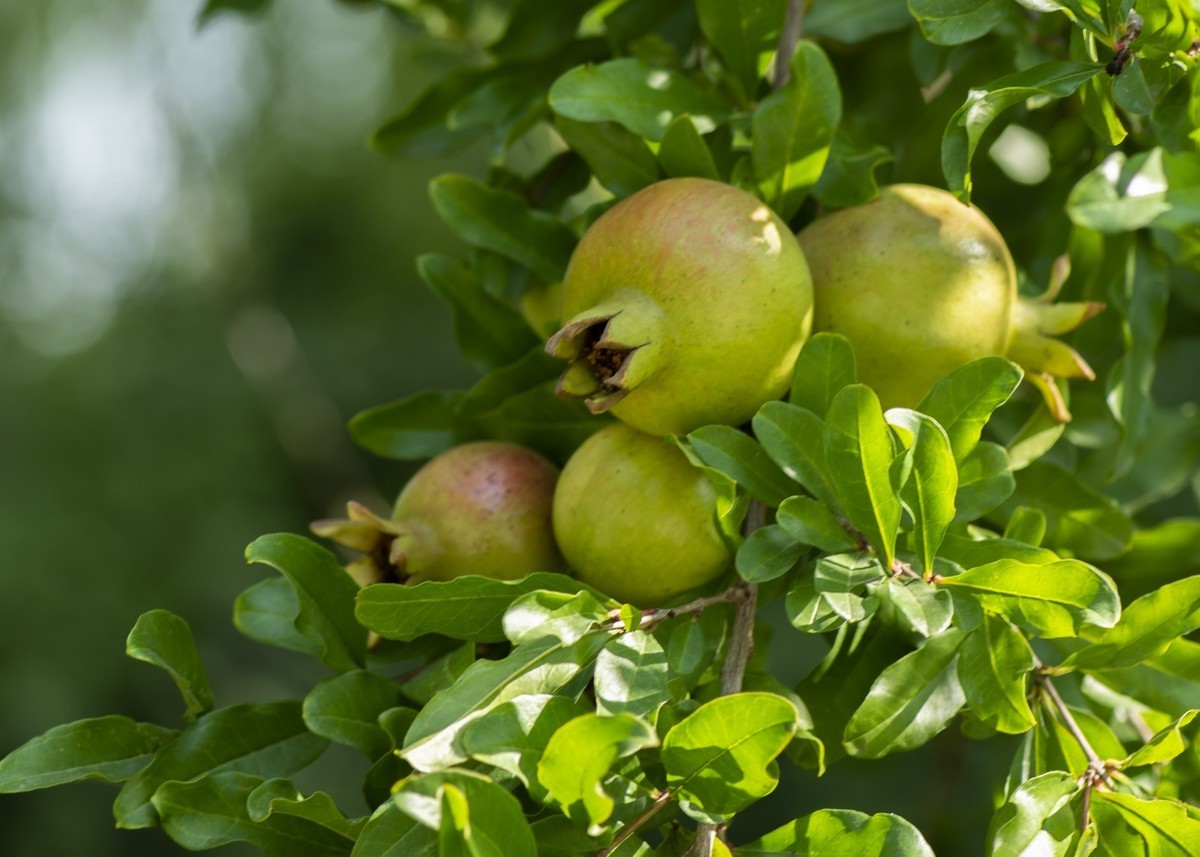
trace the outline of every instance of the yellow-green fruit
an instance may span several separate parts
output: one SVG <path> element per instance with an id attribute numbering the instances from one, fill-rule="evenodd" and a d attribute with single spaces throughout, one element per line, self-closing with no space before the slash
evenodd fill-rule
<path id="1" fill-rule="evenodd" d="M 616 423 L 599 431 L 582 444 L 563 468 L 554 500 L 554 532 L 567 562 L 580 579 L 615 598 L 642 607 L 657 606 L 686 591 L 713 580 L 728 568 L 733 555 L 716 527 L 716 493 L 705 474 L 689 462 L 682 452 L 662 439 Z"/>
<path id="2" fill-rule="evenodd" d="M 916 407 L 935 382 L 967 362 L 988 355 L 1005 355 L 1025 368 L 1058 419 L 1070 419 L 1051 376 L 1093 378 L 1094 374 L 1080 355 L 1050 335 L 1066 332 L 1103 308 L 1095 303 L 1057 304 L 1018 297 L 1015 265 L 1001 234 L 985 215 L 941 189 L 904 183 L 883 188 L 875 201 L 825 215 L 799 233 L 814 283 L 814 330 L 844 334 L 854 346 L 860 380 L 874 388 L 884 407 Z"/>
<path id="3" fill-rule="evenodd" d="M 562 571 L 566 566 L 554 540 L 551 517 L 558 468 L 534 451 L 512 443 L 484 441 L 464 444 L 434 457 L 413 476 L 396 500 L 391 520 L 384 520 L 357 503 L 350 503 L 348 520 L 315 522 L 313 531 L 366 554 L 347 568 L 361 585 L 387 580 L 449 580 L 468 573 L 509 581 L 537 571 Z"/>
<path id="4" fill-rule="evenodd" d="M 820 218 L 799 234 L 814 280 L 814 329 L 844 334 L 855 347 L 860 380 L 874 388 L 885 407 L 917 405 L 934 382 L 971 359 L 1008 351 L 1010 318 L 1017 295 L 1014 263 L 1001 235 L 979 209 L 965 205 L 944 190 L 918 185 L 896 185 L 884 188 L 876 200 Z"/>
<path id="5" fill-rule="evenodd" d="M 709 423 L 739 424 L 749 419 L 765 401 L 781 397 L 789 386 L 793 364 L 812 324 L 812 288 L 803 252 L 786 225 L 756 197 L 729 185 L 695 177 L 657 182 L 612 207 L 587 230 L 571 258 L 563 285 L 562 310 L 564 325 L 547 343 L 548 352 L 570 362 L 558 386 L 559 395 L 584 399 L 592 412 L 610 411 L 621 420 L 652 435 L 681 434 Z"/>

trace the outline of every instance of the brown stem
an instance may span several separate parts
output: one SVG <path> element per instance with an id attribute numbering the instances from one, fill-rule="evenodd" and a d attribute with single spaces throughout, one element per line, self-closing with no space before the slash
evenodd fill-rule
<path id="1" fill-rule="evenodd" d="M 789 0 L 785 19 L 773 65 L 773 87 L 776 91 L 786 85 L 790 77 L 790 60 L 803 33 L 805 12 L 807 8 L 808 0 Z"/>
<path id="2" fill-rule="evenodd" d="M 1035 659 L 1037 670 L 1035 680 L 1053 705 L 1061 721 L 1082 749 L 1089 764 L 1089 780 L 1093 778 L 1102 781 L 1111 788 L 1112 782 L 1108 774 L 1105 763 L 1098 755 L 1083 732 L 1048 675 L 1044 672 L 1041 664 Z"/>
<path id="3" fill-rule="evenodd" d="M 653 629 L 663 622 L 681 615 L 702 613 L 707 608 L 715 605 L 740 601 L 746 597 L 744 589 L 745 584 L 739 582 L 727 589 L 713 595 L 698 598 L 681 605 L 664 609 L 654 609 L 644 612 L 638 626 L 638 630 L 648 631 Z M 619 627 L 621 623 L 619 619 L 613 619 L 614 627 Z"/>
<path id="4" fill-rule="evenodd" d="M 659 794 L 651 805 L 630 823 L 621 828 L 608 846 L 596 852 L 596 857 L 608 857 L 619 849 L 623 843 L 641 828 L 673 797 L 668 789 Z"/>

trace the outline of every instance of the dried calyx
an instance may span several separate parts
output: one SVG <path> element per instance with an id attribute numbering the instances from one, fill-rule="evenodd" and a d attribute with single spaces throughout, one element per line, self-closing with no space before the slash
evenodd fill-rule
<path id="1" fill-rule="evenodd" d="M 310 526 L 312 532 L 345 547 L 363 554 L 346 565 L 346 570 L 361 587 L 383 582 L 405 582 L 409 575 L 407 567 L 409 554 L 417 544 L 428 547 L 433 534 L 416 522 L 389 520 L 376 515 L 358 501 L 350 501 L 347 505 L 347 518 L 315 521 Z"/>
<path id="2" fill-rule="evenodd" d="M 624 296 L 628 303 L 606 305 L 585 311 L 569 321 L 547 342 L 546 351 L 553 356 L 570 362 L 556 386 L 557 395 L 583 400 L 592 413 L 603 413 L 625 397 L 634 388 L 655 372 L 656 335 L 660 332 L 659 314 L 646 298 L 627 291 Z"/>

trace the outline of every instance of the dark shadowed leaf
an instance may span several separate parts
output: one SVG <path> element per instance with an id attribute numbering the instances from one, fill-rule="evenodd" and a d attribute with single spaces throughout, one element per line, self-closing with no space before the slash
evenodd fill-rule
<path id="1" fill-rule="evenodd" d="M 700 26 L 709 43 L 716 48 L 743 96 L 749 98 L 754 96 L 765 56 L 771 53 L 775 47 L 784 19 L 787 0 L 697 0 L 696 7 Z"/>
<path id="2" fill-rule="evenodd" d="M 693 431 L 687 437 L 693 452 L 704 464 L 722 471 L 741 485 L 756 498 L 771 506 L 778 506 L 787 498 L 799 492 L 800 486 L 789 478 L 771 459 L 763 448 L 746 434 L 730 426 L 712 424 Z"/>
<path id="3" fill-rule="evenodd" d="M 392 740 L 379 723 L 379 718 L 384 712 L 402 705 L 403 699 L 399 685 L 393 680 L 365 670 L 357 670 L 320 681 L 304 699 L 302 712 L 305 724 L 313 734 L 357 748 L 373 762 L 393 748 Z"/>
<path id="4" fill-rule="evenodd" d="M 958 476 L 958 487 L 954 502 L 955 508 L 955 520 L 964 522 L 976 520 L 996 508 L 1013 494 L 1016 484 L 1005 448 L 991 442 L 981 442 L 959 463 Z"/>
<path id="5" fill-rule="evenodd" d="M 299 604 L 294 589 L 285 578 L 275 577 L 263 580 L 244 590 L 235 600 L 233 621 L 238 630 L 250 638 L 274 646 L 315 656 L 323 649 L 320 642 L 305 636 L 296 630 L 295 621 L 299 611 Z"/>
<path id="6" fill-rule="evenodd" d="M 561 280 L 576 240 L 570 230 L 550 214 L 529 208 L 521 198 L 510 192 L 491 188 L 469 177 L 447 174 L 430 183 L 429 192 L 437 213 L 459 237 L 471 244 L 497 253 L 529 268 L 538 276 L 549 282 Z"/>
<path id="7" fill-rule="evenodd" d="M 908 0 L 908 6 L 918 23 L 925 38 L 937 45 L 958 45 L 984 36 L 1005 20 L 1012 6 L 1007 0 Z"/>
<path id="8" fill-rule="evenodd" d="M 619 197 L 629 196 L 661 178 L 659 167 L 654 154 L 642 138 L 614 122 L 582 122 L 560 115 L 554 123 L 568 145 L 584 159 L 599 182 Z"/>
<path id="9" fill-rule="evenodd" d="M 809 497 L 797 496 L 788 499 L 778 508 L 777 523 L 796 540 L 815 547 L 826 553 L 840 553 L 854 550 L 857 546 L 857 540 L 827 507 Z"/>
<path id="10" fill-rule="evenodd" d="M 719 180 L 720 176 L 711 151 L 689 116 L 685 114 L 674 118 L 667 127 L 657 153 L 658 160 L 667 175 L 673 177 L 698 177 L 713 180 Z"/>
<path id="11" fill-rule="evenodd" d="M 300 702 L 241 704 L 209 712 L 157 752 L 153 760 L 125 783 L 114 804 L 114 814 L 119 828 L 132 829 L 156 826 L 159 818 L 151 800 L 161 786 L 170 781 L 188 781 L 204 775 L 232 771 L 264 778 L 289 775 L 305 767 L 321 754 L 327 745 L 326 740 L 310 733 L 303 721 Z"/>
<path id="12" fill-rule="evenodd" d="M 1047 546 L 1060 548 L 1087 559 L 1104 560 L 1116 557 L 1127 549 L 1131 541 L 1133 529 L 1130 519 L 1115 501 L 1083 483 L 1077 476 L 1052 463 L 1038 460 L 1016 474 L 1015 503 L 1042 510 L 1047 516 Z"/>
<path id="13" fill-rule="evenodd" d="M 778 525 L 769 525 L 753 531 L 738 549 L 735 559 L 737 571 L 743 579 L 753 583 L 765 582 L 782 576 L 788 572 L 808 549 L 808 545 L 798 541 L 786 530 Z"/>

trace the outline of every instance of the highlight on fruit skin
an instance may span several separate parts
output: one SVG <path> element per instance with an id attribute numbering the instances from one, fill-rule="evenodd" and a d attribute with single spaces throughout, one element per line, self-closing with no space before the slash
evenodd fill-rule
<path id="1" fill-rule="evenodd" d="M 510 581 L 538 571 L 562 571 L 566 567 L 552 535 L 551 512 L 559 469 L 539 454 L 515 443 L 480 441 L 463 444 L 433 458 L 412 477 L 397 498 L 390 520 L 380 517 L 358 502 L 349 502 L 347 519 L 318 521 L 310 525 L 313 532 L 363 554 L 345 567 L 360 586 L 389 581 L 449 580 L 469 573 Z"/>
<path id="2" fill-rule="evenodd" d="M 798 233 L 814 282 L 814 330 L 841 333 L 854 345 L 861 380 L 875 389 L 885 407 L 915 407 L 937 380 L 970 360 L 989 355 L 1005 356 L 1022 366 L 1056 419 L 1065 422 L 1071 418 L 1054 377 L 1094 379 L 1094 372 L 1080 354 L 1053 336 L 1072 330 L 1104 308 L 1096 302 L 1050 304 L 1066 274 L 1060 267 L 1047 293 L 1037 299 L 1018 296 L 1015 265 L 1001 234 L 982 212 L 941 189 L 922 185 L 900 184 L 882 188 L 876 200 L 823 216 Z"/>
<path id="3" fill-rule="evenodd" d="M 693 466 L 678 447 L 619 422 L 601 429 L 584 442 L 564 466 L 555 495 L 553 517 L 555 535 L 570 567 L 579 579 L 617 599 L 644 608 L 659 606 L 683 593 L 714 580 L 729 568 L 734 555 L 716 525 L 716 491 L 703 471 Z"/>
<path id="4" fill-rule="evenodd" d="M 812 287 L 803 252 L 785 223 L 753 195 L 726 184 L 696 177 L 663 180 L 614 205 L 586 231 L 570 260 L 562 288 L 562 327 L 547 341 L 547 352 L 569 363 L 556 388 L 560 396 L 583 399 L 593 413 L 609 411 L 623 421 L 651 435 L 681 434 L 710 423 L 739 424 L 749 419 L 764 402 L 781 397 L 789 386 L 793 363 L 812 326 Z"/>

